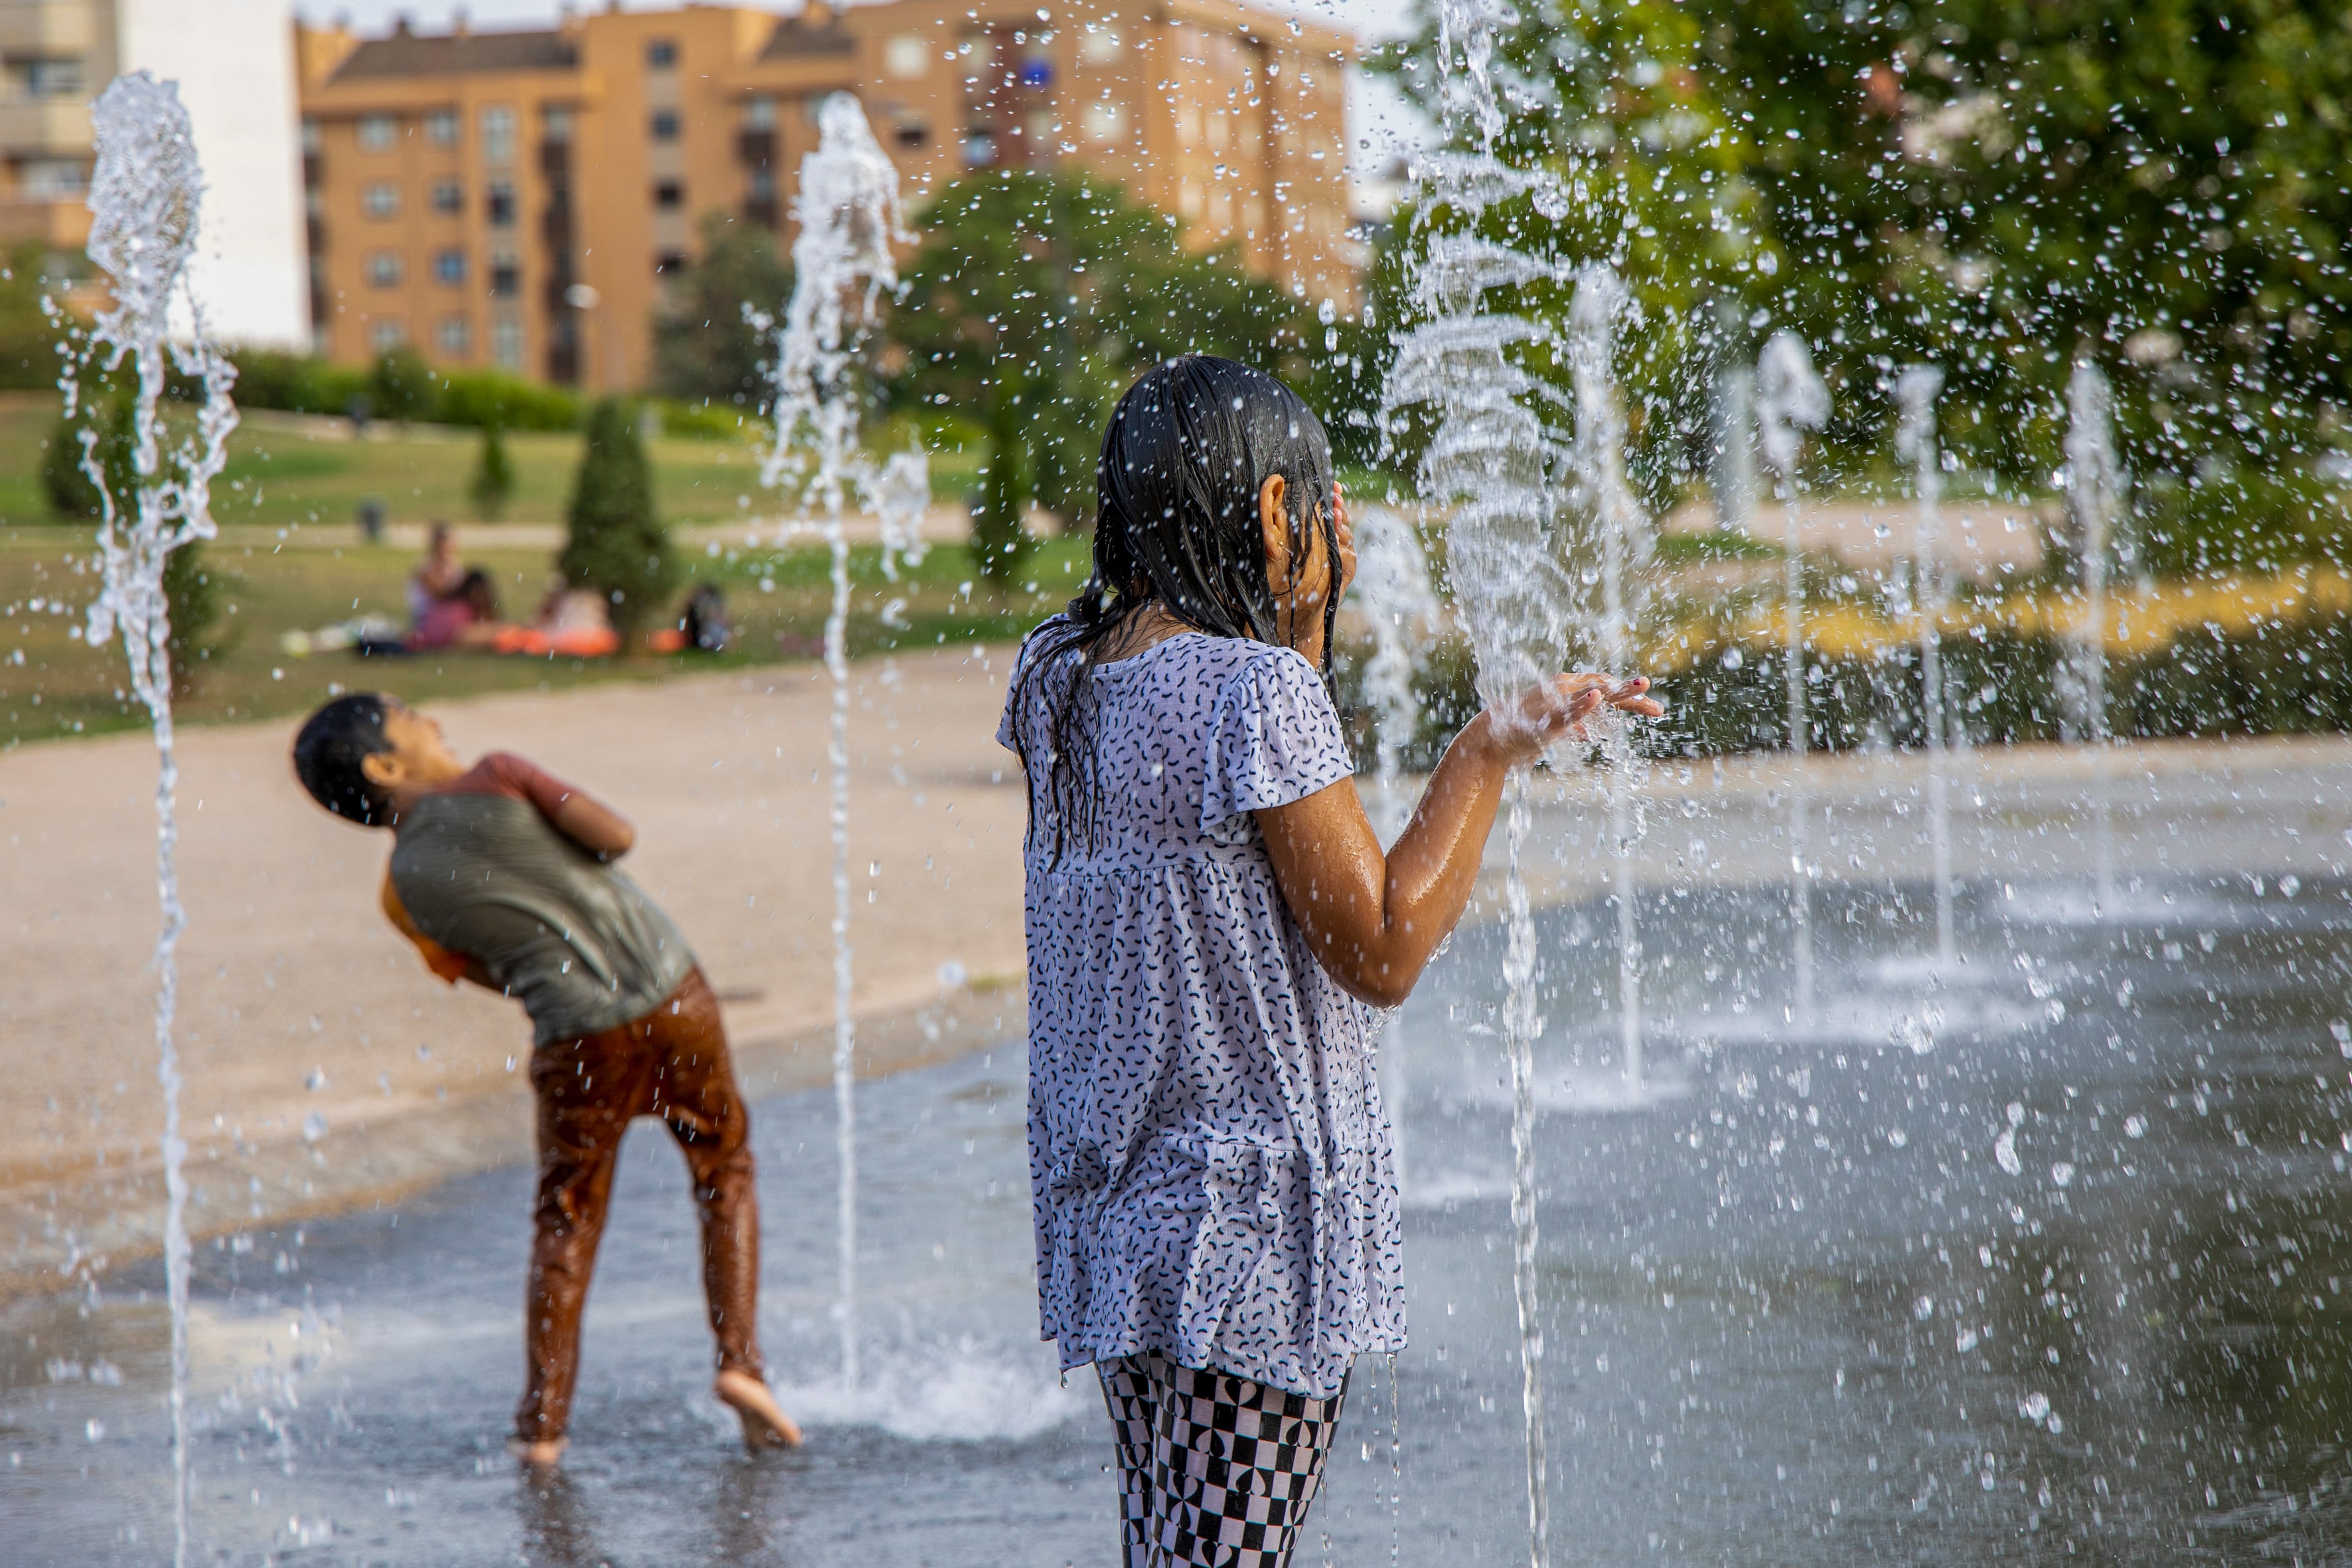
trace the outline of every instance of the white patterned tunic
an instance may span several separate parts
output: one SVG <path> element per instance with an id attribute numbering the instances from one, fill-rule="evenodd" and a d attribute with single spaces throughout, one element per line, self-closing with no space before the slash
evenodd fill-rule
<path id="1" fill-rule="evenodd" d="M 1323 970 L 1286 908 L 1251 812 L 1302 799 L 1352 773 L 1339 720 L 1313 668 L 1295 650 L 1188 632 L 1120 661 L 1089 668 L 1080 653 L 1066 653 L 1023 689 L 1017 666 L 999 740 L 1010 746 L 1016 726 L 1034 765 L 1025 902 L 1030 1016 L 1029 1134 L 1043 1337 L 1057 1342 L 1064 1368 L 1148 1352 L 1319 1398 L 1338 1394 L 1354 1355 L 1404 1347 L 1399 1198 L 1388 1126 L 1377 1095 L 1373 1053 L 1385 1014 L 1343 992 Z M 1048 769 L 1053 716 L 1074 679 L 1092 682 L 1083 741 L 1096 747 L 1097 823 L 1055 862 Z"/>

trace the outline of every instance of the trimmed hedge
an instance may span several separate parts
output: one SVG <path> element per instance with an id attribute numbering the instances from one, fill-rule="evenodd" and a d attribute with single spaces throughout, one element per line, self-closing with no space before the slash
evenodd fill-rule
<path id="1" fill-rule="evenodd" d="M 497 371 L 436 372 L 410 351 L 392 351 L 366 367 L 349 366 L 285 351 L 244 349 L 230 354 L 239 372 L 235 395 L 240 406 L 340 416 L 351 415 L 356 404 L 379 416 L 396 416 L 426 423 L 521 430 L 568 431 L 581 427 L 582 401 L 574 393 Z"/>
<path id="2" fill-rule="evenodd" d="M 2106 672 L 2108 729 L 2116 737 L 2160 738 L 2352 731 L 2352 616 L 2331 612 L 2233 632 L 2210 625 L 2185 629 L 2155 653 L 2110 659 Z M 2069 644 L 2056 636 L 1986 630 L 1948 637 L 1941 647 L 1949 734 L 1981 745 L 2057 740 L 2066 735 Z M 1654 754 L 1693 756 L 1782 749 L 1788 744 L 1786 679 L 1780 648 L 1738 648 L 1655 680 L 1654 689 L 1668 715 L 1643 731 Z M 1923 745 L 1922 683 L 1916 647 L 1893 643 L 1871 658 L 1814 656 L 1809 659 L 1809 745 L 1819 752 Z M 1478 710 L 1467 645 L 1451 639 L 1428 650 L 1414 673 L 1423 722 L 1404 765 L 1417 772 L 1432 768 L 1454 732 Z M 1357 731 L 1360 760 L 1370 765 L 1370 711 L 1361 693 L 1362 650 L 1344 647 L 1335 663 L 1342 707 Z"/>

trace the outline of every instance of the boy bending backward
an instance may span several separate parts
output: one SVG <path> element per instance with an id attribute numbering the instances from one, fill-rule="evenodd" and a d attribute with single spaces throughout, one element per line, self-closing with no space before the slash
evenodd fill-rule
<path id="1" fill-rule="evenodd" d="M 293 746 L 294 771 L 311 796 L 334 815 L 396 836 L 382 898 L 384 911 L 445 981 L 467 980 L 520 1001 L 535 1026 L 530 1077 L 537 1103 L 538 1188 L 526 1309 L 526 1385 L 517 1416 L 515 1452 L 530 1464 L 552 1464 L 563 1450 L 575 1385 L 583 1306 L 605 1217 L 618 1146 L 630 1119 L 659 1116 L 683 1148 L 700 1213 L 708 1316 L 718 1345 L 715 1394 L 738 1413 L 748 1447 L 796 1446 L 801 1435 L 768 1389 L 756 1337 L 758 1213 L 748 1113 L 734 1079 L 717 1001 L 675 924 L 613 863 L 634 846 L 634 828 L 611 809 L 512 753 L 491 752 L 468 768 L 447 749 L 437 724 L 383 695 L 358 693 L 333 700 L 305 721 Z"/>

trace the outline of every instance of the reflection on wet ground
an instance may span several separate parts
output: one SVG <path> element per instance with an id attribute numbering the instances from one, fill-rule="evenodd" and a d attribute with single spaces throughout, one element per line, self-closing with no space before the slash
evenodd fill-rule
<path id="1" fill-rule="evenodd" d="M 1613 918 L 1590 906 L 1548 915 L 1542 1205 L 1556 1556 L 1564 1563 L 2336 1562 L 2352 1552 L 2347 1321 L 2347 884 L 2323 879 L 2143 881 L 2105 919 L 2054 885 L 1974 885 L 1962 910 L 1963 965 L 1944 973 L 1924 959 L 1916 889 L 1824 889 L 1816 908 L 1822 1021 L 1801 1038 L 1785 1021 L 1785 910 L 1777 891 L 1645 896 L 1651 1076 L 1628 1087 L 1615 1064 Z M 681 1165 L 651 1129 L 632 1141 L 592 1310 L 576 1447 L 561 1480 L 522 1482 L 499 1447 L 517 1382 L 525 1173 L 460 1181 L 391 1210 L 240 1237 L 201 1257 L 196 1351 L 206 1424 L 196 1453 L 203 1561 L 342 1563 L 1097 1564 L 1113 1557 L 1108 1444 L 1090 1379 L 1061 1388 L 1034 1335 L 1017 1047 L 867 1090 L 868 1391 L 829 1386 L 830 1108 L 815 1095 L 773 1100 L 758 1112 L 767 1256 L 763 1331 L 789 1404 L 813 1420 L 810 1447 L 781 1460 L 743 1460 L 710 1400 Z M 1517 1352 L 1505 1211 L 1507 1103 L 1493 1024 L 1498 936 L 1465 931 L 1395 1026 L 1404 1099 L 1413 1350 L 1400 1360 L 1402 1561 L 1507 1563 L 1522 1549 Z M 0 1318 L 0 1562 L 150 1563 L 168 1554 L 160 1312 L 131 1269 L 91 1298 L 20 1304 Z M 1360 1367 L 1307 1563 L 1383 1561 L 1391 1548 L 1386 1368 Z"/>

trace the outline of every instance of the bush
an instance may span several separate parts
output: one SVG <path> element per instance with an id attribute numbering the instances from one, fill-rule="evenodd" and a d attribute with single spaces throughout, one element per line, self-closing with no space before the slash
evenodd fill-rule
<path id="1" fill-rule="evenodd" d="M 497 371 L 461 371 L 442 374 L 438 379 L 440 395 L 432 418 L 444 424 L 488 428 L 563 431 L 580 428 L 581 400 L 572 392 Z"/>
<path id="2" fill-rule="evenodd" d="M 1018 584 L 1034 542 L 1023 528 L 1023 503 L 1029 491 L 1022 470 L 1026 451 L 1016 407 L 1009 397 L 1000 395 L 990 398 L 987 458 L 980 496 L 971 511 L 971 542 L 983 577 L 1000 594 Z"/>
<path id="3" fill-rule="evenodd" d="M 2109 659 L 2106 675 L 2108 731 L 2120 738 L 2158 738 L 2352 731 L 2352 614 L 2315 612 L 2233 634 L 2210 623 L 2182 631 L 2157 653 Z M 2067 676 L 2073 647 L 2061 637 L 1990 630 L 1949 636 L 1941 646 L 1948 736 L 1979 745 L 2060 741 L 2072 732 Z M 1724 649 L 1655 678 L 1654 693 L 1666 706 L 1666 717 L 1641 730 L 1645 749 L 1659 756 L 1698 756 L 1785 749 L 1788 740 L 1785 665 L 1778 647 Z M 1923 688 L 1915 647 L 1895 643 L 1870 658 L 1809 658 L 1808 747 L 1827 752 L 1925 745 Z M 1473 661 L 1465 641 L 1447 638 L 1425 651 L 1414 672 L 1423 721 L 1404 763 L 1411 772 L 1432 769 L 1454 733 L 1477 711 Z M 1370 720 L 1361 689 L 1362 649 L 1343 644 L 1335 661 L 1342 709 L 1365 735 Z M 1360 741 L 1360 756 L 1370 761 L 1369 742 Z"/>
<path id="4" fill-rule="evenodd" d="M 411 350 L 394 351 L 366 368 L 340 365 L 312 356 L 273 350 L 240 349 L 230 355 L 237 368 L 236 400 L 244 407 L 340 416 L 349 414 L 355 400 L 365 399 L 373 413 L 387 417 L 479 427 L 561 431 L 579 428 L 581 402 L 573 393 L 497 371 L 434 372 Z"/>
<path id="5" fill-rule="evenodd" d="M 501 431 L 497 425 L 485 426 L 476 468 L 469 484 L 469 495 L 478 516 L 487 521 L 494 521 L 501 515 L 513 489 L 514 474 L 504 447 Z"/>
<path id="6" fill-rule="evenodd" d="M 583 456 L 567 512 L 569 538 L 556 563 L 568 583 L 594 588 L 606 595 L 615 628 L 629 647 L 636 630 L 656 619 L 664 600 L 676 585 L 679 571 L 665 529 L 656 513 L 649 465 L 638 432 L 635 409 L 625 400 L 610 397 L 596 404 L 590 413 Z"/>

